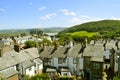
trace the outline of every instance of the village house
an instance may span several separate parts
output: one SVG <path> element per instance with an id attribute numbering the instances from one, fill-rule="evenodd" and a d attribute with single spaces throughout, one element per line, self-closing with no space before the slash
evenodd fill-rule
<path id="1" fill-rule="evenodd" d="M 19 80 L 18 76 L 18 72 L 13 68 L 15 67 L 10 67 L 8 68 L 0 71 L 0 72 L 4 77 L 6 80 Z"/>
<path id="2" fill-rule="evenodd" d="M 83 54 L 84 60 L 84 74 L 87 79 L 87 80 L 91 80 L 102 79 L 103 65 L 104 59 L 103 61 L 103 57 L 104 47 L 103 49 L 102 45 L 87 45 L 87 46 L 84 50 Z"/>
<path id="3" fill-rule="evenodd" d="M 8 80 L 23 80 L 24 76 L 26 75 L 33 76 L 33 75 L 41 73 L 43 68 L 43 64 L 41 60 L 40 58 L 39 60 L 39 56 L 38 51 L 36 48 L 31 48 L 23 50 L 22 50 L 18 52 L 17 52 L 13 50 L 9 52 L 3 53 L 2 52 L 2 56 L 0 58 L 0 73 Z M 11 71 L 13 72 L 10 72 Z M 10 73 L 7 73 L 8 72 Z"/>
<path id="4" fill-rule="evenodd" d="M 49 46 L 44 46 L 44 47 L 39 49 L 39 53 L 41 58 L 43 61 L 43 65 L 46 66 L 53 66 L 57 68 L 57 70 L 61 67 L 66 67 L 70 70 L 67 70 L 72 74 L 80 75 L 81 71 L 82 73 L 83 67 L 83 58 L 81 58 L 82 54 L 80 54 L 81 45 L 77 45 L 73 46 L 69 47 L 71 46 L 55 46 L 57 47 Z"/>

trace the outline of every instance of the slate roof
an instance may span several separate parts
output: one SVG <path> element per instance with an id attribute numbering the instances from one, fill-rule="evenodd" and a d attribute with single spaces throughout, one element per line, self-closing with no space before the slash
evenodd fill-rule
<path id="1" fill-rule="evenodd" d="M 0 70 L 5 69 L 3 68 L 7 68 L 14 65 L 19 63 L 20 61 L 21 63 L 20 59 L 23 60 L 24 60 L 24 57 L 20 57 L 22 56 L 20 55 L 16 52 L 14 51 L 10 51 L 12 52 L 3 53 L 5 54 L 1 57 L 0 58 Z M 18 55 L 17 56 L 17 54 L 18 54 Z"/>
<path id="2" fill-rule="evenodd" d="M 93 45 L 86 45 L 88 46 L 84 49 L 83 56 L 87 56 L 98 57 L 103 57 L 104 49 L 102 45 L 97 45 L 91 46 Z"/>
<path id="3" fill-rule="evenodd" d="M 52 68 L 48 68 L 47 67 L 46 72 L 57 72 L 57 70 Z"/>
<path id="4" fill-rule="evenodd" d="M 104 62 L 103 58 L 93 57 L 91 57 L 90 61 L 100 62 Z"/>
<path id="5" fill-rule="evenodd" d="M 21 51 L 18 53 L 14 51 L 9 52 L 5 53 L 4 54 L 1 58 L 0 56 L 0 70 L 13 66 L 19 63 L 23 62 L 27 60 L 31 60 L 36 58 L 39 57 L 38 50 L 35 48 L 29 48 L 31 49 L 26 49 Z"/>
<path id="6" fill-rule="evenodd" d="M 58 68 L 60 72 L 70 72 L 69 68 L 65 66 L 59 66 Z"/>
<path id="7" fill-rule="evenodd" d="M 49 46 L 46 46 L 46 47 L 43 51 L 39 53 L 39 56 L 43 58 L 51 58 L 51 54 L 50 56 L 51 53 L 54 49 L 54 47 L 52 46 L 47 47 Z"/>
<path id="8" fill-rule="evenodd" d="M 30 48 L 28 49 L 27 49 L 20 51 L 20 54 L 24 55 L 27 59 L 34 59 L 38 57 L 39 57 L 38 49 L 34 48 Z"/>
<path id="9" fill-rule="evenodd" d="M 67 53 L 67 50 L 69 50 L 68 47 L 58 47 L 57 50 L 55 50 L 53 54 L 50 55 L 53 57 L 65 58 Z"/>
<path id="10" fill-rule="evenodd" d="M 32 61 L 28 60 L 26 61 L 24 61 L 22 65 L 23 65 L 23 68 L 28 68 L 34 65 L 34 63 Z"/>
<path id="11" fill-rule="evenodd" d="M 14 67 L 9 67 L 11 68 L 8 68 L 4 70 L 0 71 L 1 74 L 6 78 L 8 78 L 14 75 L 18 74 L 16 70 L 15 71 Z"/>
<path id="12" fill-rule="evenodd" d="M 40 51 L 39 55 L 40 53 L 40 57 L 44 58 L 48 58 L 57 57 L 65 58 L 67 53 L 68 53 L 69 49 L 69 47 L 65 47 L 61 46 L 56 49 L 55 48 L 54 46 L 46 46 L 44 50 L 42 51 Z"/>
<path id="13" fill-rule="evenodd" d="M 79 54 L 80 48 L 81 50 L 81 45 L 79 44 L 80 45 L 76 45 L 70 48 L 67 54 L 67 57 L 81 57 L 81 54 Z"/>
<path id="14" fill-rule="evenodd" d="M 112 49 L 112 48 L 116 49 L 118 47 L 115 46 L 115 42 L 110 42 L 112 43 L 107 43 L 106 45 L 106 49 Z"/>
<path id="15" fill-rule="evenodd" d="M 35 63 L 42 64 L 43 63 L 41 59 L 37 58 L 33 60 Z"/>

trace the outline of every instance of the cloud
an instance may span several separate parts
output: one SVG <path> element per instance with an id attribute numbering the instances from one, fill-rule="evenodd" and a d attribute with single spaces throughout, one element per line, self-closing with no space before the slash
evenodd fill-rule
<path id="1" fill-rule="evenodd" d="M 40 11 L 47 9 L 46 8 L 46 6 L 43 6 L 38 9 Z"/>
<path id="2" fill-rule="evenodd" d="M 76 16 L 76 13 L 68 10 L 66 9 L 61 9 L 60 11 L 66 15 Z"/>
<path id="3" fill-rule="evenodd" d="M 5 12 L 6 10 L 7 9 L 1 8 L 0 7 L 0 12 Z"/>
<path id="4" fill-rule="evenodd" d="M 118 17 L 112 16 L 112 19 L 115 20 L 120 20 L 120 18 Z"/>
<path id="5" fill-rule="evenodd" d="M 45 20 L 49 20 L 51 17 L 56 16 L 56 13 L 52 13 L 48 14 L 44 16 L 40 17 L 40 19 Z"/>
<path id="6" fill-rule="evenodd" d="M 85 15 L 80 15 L 79 17 L 75 17 L 71 18 L 68 22 L 69 22 L 71 26 L 84 23 L 92 21 L 97 21 L 106 19 L 108 18 L 101 18 L 93 17 Z"/>

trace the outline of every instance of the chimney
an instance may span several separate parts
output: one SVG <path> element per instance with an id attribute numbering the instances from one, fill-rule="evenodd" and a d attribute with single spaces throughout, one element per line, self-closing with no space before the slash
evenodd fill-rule
<path id="1" fill-rule="evenodd" d="M 49 54 L 52 54 L 56 51 L 59 46 L 59 42 L 57 41 L 56 40 L 54 46 L 55 44 L 55 46 L 51 53 Z"/>
<path id="2" fill-rule="evenodd" d="M 103 43 L 104 50 L 105 52 L 106 48 L 107 41 L 106 39 L 104 45 Z"/>
<path id="3" fill-rule="evenodd" d="M 119 40 L 117 40 L 115 44 L 115 45 L 117 48 L 118 51 L 119 49 L 119 45 L 118 47 Z"/>
<path id="4" fill-rule="evenodd" d="M 73 42 L 71 41 L 70 40 L 69 47 L 73 47 Z"/>
<path id="5" fill-rule="evenodd" d="M 55 41 L 55 47 L 56 51 L 59 46 L 59 41 Z"/>
<path id="6" fill-rule="evenodd" d="M 35 46 L 36 49 L 37 47 L 38 49 L 39 45 L 36 41 Z"/>
<path id="7" fill-rule="evenodd" d="M 81 46 L 87 47 L 87 46 L 88 41 L 86 37 L 84 41 L 83 40 L 83 45 Z"/>
<path id="8" fill-rule="evenodd" d="M 17 43 L 13 35 L 11 38 L 14 42 L 15 45 Z"/>
<path id="9" fill-rule="evenodd" d="M 47 45 L 47 42 L 44 42 L 43 45 L 43 50 L 45 50 Z"/>
<path id="10" fill-rule="evenodd" d="M 87 47 L 83 45 L 82 46 L 80 49 L 79 54 L 84 52 L 84 49 Z"/>
<path id="11" fill-rule="evenodd" d="M 20 50 L 20 49 L 19 45 L 15 44 L 14 46 L 14 50 L 17 52 L 21 51 Z"/>

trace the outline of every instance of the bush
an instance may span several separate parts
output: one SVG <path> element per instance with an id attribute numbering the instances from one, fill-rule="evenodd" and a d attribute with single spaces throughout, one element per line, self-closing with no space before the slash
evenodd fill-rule
<path id="1" fill-rule="evenodd" d="M 64 77 L 59 77 L 59 80 L 76 80 L 74 76 L 72 77 L 62 76 Z"/>
<path id="2" fill-rule="evenodd" d="M 37 75 L 33 76 L 28 80 L 49 80 L 49 78 L 48 74 L 39 74 Z"/>

